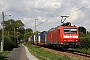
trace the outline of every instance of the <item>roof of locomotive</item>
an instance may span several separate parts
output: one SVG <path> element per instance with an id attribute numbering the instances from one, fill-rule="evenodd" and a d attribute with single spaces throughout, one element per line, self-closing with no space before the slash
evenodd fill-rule
<path id="1" fill-rule="evenodd" d="M 77 26 L 59 26 L 58 29 L 63 28 L 77 28 Z"/>
<path id="2" fill-rule="evenodd" d="M 52 28 L 49 30 L 48 31 L 48 32 L 56 30 L 62 28 L 67 28 L 65 27 L 72 28 L 70 27 L 74 28 L 77 28 L 77 26 L 73 25 L 75 26 L 71 26 L 71 23 L 69 22 L 65 22 L 67 23 L 64 23 L 61 25 L 54 28 Z"/>
<path id="3" fill-rule="evenodd" d="M 49 30 L 48 31 L 48 32 L 52 31 L 63 28 L 77 28 L 77 26 L 73 25 L 75 26 L 58 26 L 54 28 L 52 28 Z"/>

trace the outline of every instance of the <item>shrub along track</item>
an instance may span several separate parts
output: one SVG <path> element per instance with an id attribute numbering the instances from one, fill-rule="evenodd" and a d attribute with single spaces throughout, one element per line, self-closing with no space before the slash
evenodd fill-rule
<path id="1" fill-rule="evenodd" d="M 69 56 L 77 58 L 80 58 L 82 60 L 90 60 L 90 54 L 88 54 L 76 51 L 73 50 L 61 51 L 55 49 L 51 49 L 43 47 L 40 48 L 47 50 L 56 54 L 59 54 L 63 56 Z"/>

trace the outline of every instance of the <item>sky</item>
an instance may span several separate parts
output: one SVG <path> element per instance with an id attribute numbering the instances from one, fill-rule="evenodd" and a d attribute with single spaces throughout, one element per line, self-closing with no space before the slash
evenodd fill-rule
<path id="1" fill-rule="evenodd" d="M 37 27 L 36 29 L 39 31 L 46 31 L 50 29 L 51 28 L 53 28 L 60 25 L 61 23 L 61 16 L 69 16 L 66 20 L 65 22 L 70 22 L 73 24 L 71 25 L 81 26 L 85 27 L 89 32 L 90 30 L 90 26 L 89 28 L 90 22 L 90 0 L 0 0 L 0 12 L 2 12 L 5 12 L 5 15 L 8 15 L 4 17 L 6 18 L 4 19 L 6 20 L 11 19 L 20 20 L 25 24 L 25 28 L 29 28 L 33 29 L 34 32 L 35 29 L 35 19 L 37 19 L 36 22 Z M 0 14 L 0 24 L 2 21 L 2 17 L 1 13 Z M 10 13 L 11 15 L 12 16 L 8 16 Z M 43 22 L 45 23 L 42 23 Z M 41 23 L 43 24 L 40 24 Z"/>

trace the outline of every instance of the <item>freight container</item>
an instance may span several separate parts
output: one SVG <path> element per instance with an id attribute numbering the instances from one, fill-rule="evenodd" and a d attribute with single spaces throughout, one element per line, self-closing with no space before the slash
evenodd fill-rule
<path id="1" fill-rule="evenodd" d="M 44 45 L 46 40 L 46 36 L 47 32 L 46 31 L 42 31 L 44 32 L 38 33 L 37 37 L 38 45 Z"/>

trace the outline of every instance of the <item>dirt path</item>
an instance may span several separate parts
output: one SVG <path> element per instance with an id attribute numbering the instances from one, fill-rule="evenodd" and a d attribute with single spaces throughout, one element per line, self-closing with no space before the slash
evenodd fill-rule
<path id="1" fill-rule="evenodd" d="M 14 49 L 13 48 L 13 52 L 12 50 L 9 55 L 6 56 L 4 60 L 39 60 L 37 59 L 33 56 L 31 55 L 27 48 L 28 47 L 26 47 L 23 45 L 19 45 L 19 47 Z"/>

